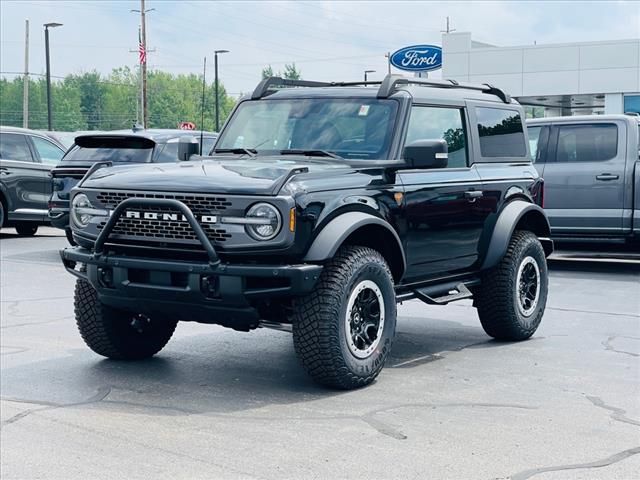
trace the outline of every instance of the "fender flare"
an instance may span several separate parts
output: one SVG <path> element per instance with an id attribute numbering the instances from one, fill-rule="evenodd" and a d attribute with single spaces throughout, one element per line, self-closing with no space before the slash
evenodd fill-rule
<path id="1" fill-rule="evenodd" d="M 523 217 L 531 212 L 540 218 L 544 219 L 543 231 L 539 232 L 534 232 L 540 239 L 547 256 L 553 251 L 553 242 L 548 238 L 550 230 L 549 222 L 544 211 L 540 206 L 521 200 L 514 200 L 507 205 L 499 215 L 494 227 L 486 254 L 481 267 L 481 270 L 487 269 L 497 265 L 506 253 L 509 243 L 518 223 Z"/>
<path id="2" fill-rule="evenodd" d="M 406 270 L 406 260 L 404 250 L 398 233 L 386 222 L 382 219 L 367 213 L 356 211 L 351 211 L 339 215 L 327 223 L 313 241 L 304 258 L 305 262 L 318 262 L 326 260 L 333 257 L 338 249 L 349 236 L 360 228 L 369 225 L 374 225 L 382 227 L 391 233 L 396 242 L 402 257 L 403 271 Z"/>

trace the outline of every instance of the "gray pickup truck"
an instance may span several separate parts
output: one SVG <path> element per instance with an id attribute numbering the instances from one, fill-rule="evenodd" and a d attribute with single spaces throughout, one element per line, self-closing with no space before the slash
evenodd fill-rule
<path id="1" fill-rule="evenodd" d="M 640 117 L 629 115 L 602 115 L 535 119 L 527 121 L 531 155 L 537 169 L 545 182 L 544 207 L 550 220 L 552 236 L 556 239 L 593 239 L 619 241 L 624 240 L 636 243 L 640 240 Z"/>

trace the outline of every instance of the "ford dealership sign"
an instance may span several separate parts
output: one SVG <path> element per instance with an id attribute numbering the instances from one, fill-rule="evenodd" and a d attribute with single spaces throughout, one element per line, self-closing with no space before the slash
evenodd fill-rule
<path id="1" fill-rule="evenodd" d="M 393 53 L 390 58 L 390 63 L 397 68 L 402 70 L 418 72 L 435 70 L 441 68 L 442 64 L 442 51 L 441 47 L 430 45 L 415 45 L 400 49 Z"/>

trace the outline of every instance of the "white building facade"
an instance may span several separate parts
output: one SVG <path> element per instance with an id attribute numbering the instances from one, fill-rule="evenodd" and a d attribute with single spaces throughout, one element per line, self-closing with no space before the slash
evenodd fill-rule
<path id="1" fill-rule="evenodd" d="M 443 68 L 441 77 L 476 83 L 490 83 L 505 90 L 525 105 L 538 108 L 528 110 L 547 116 L 636 112 L 640 114 L 640 39 L 544 45 L 501 47 L 473 41 L 469 32 L 456 32 L 443 35 L 442 48 Z"/>

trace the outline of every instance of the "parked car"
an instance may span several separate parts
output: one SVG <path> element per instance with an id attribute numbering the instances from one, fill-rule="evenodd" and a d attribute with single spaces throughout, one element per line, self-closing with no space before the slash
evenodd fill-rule
<path id="1" fill-rule="evenodd" d="M 51 172 L 52 192 L 49 202 L 49 218 L 53 226 L 65 230 L 69 242 L 73 244 L 69 223 L 69 195 L 71 190 L 94 163 L 107 161 L 114 164 L 151 163 L 177 162 L 178 158 L 178 143 L 181 138 L 189 136 L 200 140 L 200 131 L 150 129 L 148 130 L 130 130 L 106 132 L 95 132 L 76 137 L 75 142 L 62 159 L 58 166 Z M 203 153 L 209 153 L 218 135 L 212 132 L 203 132 Z"/>
<path id="2" fill-rule="evenodd" d="M 533 335 L 543 318 L 548 290 L 546 256 L 553 251 L 548 222 L 542 207 L 542 182 L 530 160 L 522 106 L 494 86 L 389 76 L 377 86 L 265 79 L 250 96 L 241 99 L 225 126 L 210 157 L 172 164 L 98 168 L 73 190 L 71 224 L 78 246 L 61 251 L 64 266 L 78 278 L 75 291 L 76 323 L 86 344 L 98 354 L 115 359 L 135 360 L 153 356 L 167 344 L 179 320 L 218 324 L 245 332 L 261 326 L 291 330 L 296 352 L 312 378 L 328 386 L 346 389 L 367 385 L 377 377 L 389 355 L 396 328 L 396 302 L 416 298 L 436 306 L 471 297 L 486 334 L 502 340 L 521 341 Z M 272 90 L 284 84 L 298 87 Z"/>
<path id="3" fill-rule="evenodd" d="M 37 232 L 38 226 L 48 224 L 47 205 L 51 192 L 50 170 L 60 161 L 65 151 L 64 146 L 43 132 L 15 127 L 1 126 L 0 131 L 0 227 L 14 227 L 19 235 L 30 236 Z"/>
<path id="4" fill-rule="evenodd" d="M 622 240 L 636 242 L 640 237 L 640 120 L 638 116 L 624 115 L 599 115 L 535 119 L 527 121 L 532 159 L 538 171 L 545 181 L 544 207 L 550 220 L 552 236 L 558 239 L 597 239 L 601 241 Z"/>

